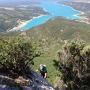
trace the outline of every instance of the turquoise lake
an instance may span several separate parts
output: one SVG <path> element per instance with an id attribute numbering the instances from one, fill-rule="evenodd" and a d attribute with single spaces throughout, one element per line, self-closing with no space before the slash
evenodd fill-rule
<path id="1" fill-rule="evenodd" d="M 43 8 L 43 10 L 47 11 L 49 13 L 47 15 L 36 17 L 38 18 L 31 19 L 33 20 L 29 22 L 24 26 L 19 29 L 22 31 L 27 30 L 40 25 L 43 24 L 49 20 L 59 16 L 61 16 L 71 20 L 77 19 L 81 18 L 80 17 L 76 15 L 81 13 L 81 12 L 72 8 L 73 7 L 67 6 L 66 6 L 62 4 L 57 3 L 57 2 L 52 1 L 44 2 L 46 1 L 42 2 L 37 6 Z"/>

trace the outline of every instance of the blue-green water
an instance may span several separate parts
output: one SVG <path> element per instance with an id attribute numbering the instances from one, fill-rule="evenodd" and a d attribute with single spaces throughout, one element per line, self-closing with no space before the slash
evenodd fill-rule
<path id="1" fill-rule="evenodd" d="M 42 9 L 48 12 L 48 15 L 42 16 L 41 16 L 37 18 L 31 19 L 33 20 L 29 22 L 19 30 L 25 31 L 23 30 L 27 30 L 40 25 L 43 24 L 49 20 L 54 18 L 58 16 L 61 16 L 66 18 L 69 19 L 73 20 L 74 19 L 79 19 L 79 16 L 76 15 L 81 13 L 81 12 L 72 8 L 73 7 L 62 5 L 64 4 L 59 4 L 53 1 L 54 2 L 50 1 L 46 2 L 45 1 L 41 3 L 38 5 L 38 6 L 42 8 L 44 8 Z"/>

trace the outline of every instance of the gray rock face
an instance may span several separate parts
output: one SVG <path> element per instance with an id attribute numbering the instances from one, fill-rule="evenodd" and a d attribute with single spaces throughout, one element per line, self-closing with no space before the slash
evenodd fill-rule
<path id="1" fill-rule="evenodd" d="M 53 86 L 45 79 L 43 78 L 35 72 L 33 70 L 31 73 L 26 76 L 30 79 L 30 85 L 26 86 L 20 86 L 19 88 L 17 87 L 10 87 L 6 85 L 0 85 L 0 90 L 55 90 Z M 7 79 L 7 81 L 10 80 L 10 79 L 6 77 L 4 79 L 4 76 L 2 76 L 4 80 Z M 0 80 L 1 82 L 1 77 Z M 1 84 L 1 83 L 0 82 L 0 84 Z"/>
<path id="2" fill-rule="evenodd" d="M 13 87 L 9 87 L 5 85 L 0 85 L 0 90 L 21 90 L 19 88 Z"/>
<path id="3" fill-rule="evenodd" d="M 53 86 L 45 79 L 43 78 L 35 72 L 32 71 L 30 75 L 28 76 L 32 82 L 31 81 L 32 86 L 32 90 L 55 90 Z"/>

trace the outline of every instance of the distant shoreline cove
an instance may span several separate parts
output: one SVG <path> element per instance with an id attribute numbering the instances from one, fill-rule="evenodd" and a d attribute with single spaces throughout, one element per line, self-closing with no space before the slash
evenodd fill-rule
<path id="1" fill-rule="evenodd" d="M 7 30 L 8 32 L 11 31 L 19 31 L 17 30 L 23 31 L 19 29 L 23 27 L 28 23 L 32 21 L 32 20 L 40 17 L 44 16 L 46 15 L 39 15 L 41 16 L 33 17 L 32 19 L 25 21 L 21 21 L 22 24 L 19 23 L 19 25 L 9 30 Z"/>
<path id="2" fill-rule="evenodd" d="M 40 25 L 43 24 L 49 20 L 60 16 L 61 17 L 63 17 L 67 19 L 74 20 L 79 20 L 84 18 L 80 15 L 84 15 L 84 12 L 82 12 L 73 8 L 73 7 L 62 4 L 61 3 L 61 7 L 57 7 L 60 5 L 58 4 L 53 4 L 51 5 L 56 5 L 56 9 L 57 8 L 56 10 L 59 10 L 60 8 L 64 8 L 66 11 L 66 8 L 71 9 L 71 10 L 73 14 L 72 14 L 70 18 L 70 12 L 68 17 L 68 15 L 65 16 L 65 12 L 63 16 L 61 11 L 60 13 L 59 13 L 53 9 L 52 8 L 50 12 L 49 5 L 47 7 L 45 6 L 47 8 L 44 8 L 44 5 L 42 6 L 43 10 L 49 13 L 48 15 L 42 15 L 35 17 L 34 16 L 31 20 L 25 21 L 20 21 L 19 25 L 9 30 L 8 29 L 8 33 L 10 31 L 19 31 L 17 30 L 23 31 L 28 30 L 32 28 Z M 75 11 L 75 15 L 74 13 Z M 61 12 L 61 16 L 60 14 Z"/>

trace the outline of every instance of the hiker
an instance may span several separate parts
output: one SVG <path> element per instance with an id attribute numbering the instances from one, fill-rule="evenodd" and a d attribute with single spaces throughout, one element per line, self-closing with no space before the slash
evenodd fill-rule
<path id="1" fill-rule="evenodd" d="M 40 64 L 40 73 L 43 78 L 47 78 L 47 69 L 46 65 Z"/>

